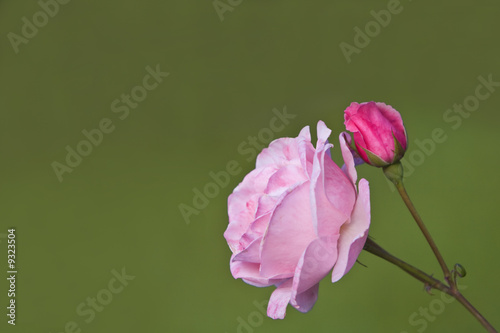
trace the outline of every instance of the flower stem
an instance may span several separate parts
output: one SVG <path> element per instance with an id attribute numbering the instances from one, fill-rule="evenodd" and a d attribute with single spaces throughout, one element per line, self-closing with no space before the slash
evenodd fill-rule
<path id="1" fill-rule="evenodd" d="M 441 267 L 446 282 L 450 285 L 453 290 L 457 290 L 456 284 L 451 277 L 451 274 L 440 252 L 431 235 L 409 197 L 403 183 L 403 168 L 400 162 L 398 162 L 383 169 L 385 174 L 394 184 L 400 195 L 423 234 L 430 246 Z"/>
<path id="2" fill-rule="evenodd" d="M 438 280 L 415 267 L 392 255 L 386 251 L 376 243 L 372 239 L 368 238 L 364 246 L 364 250 L 373 254 L 395 265 L 420 281 L 425 283 L 427 287 L 440 290 L 441 291 L 448 294 L 456 299 L 477 319 L 488 332 L 493 333 L 498 333 L 495 329 L 467 299 L 459 292 L 457 288 L 448 286 Z"/>
<path id="3" fill-rule="evenodd" d="M 424 272 L 415 267 L 392 255 L 385 250 L 372 240 L 373 239 L 368 238 L 364 246 L 364 250 L 373 254 L 397 266 L 409 274 L 425 284 L 431 287 L 442 291 L 448 294 L 452 295 L 450 288 L 435 278 L 430 276 Z"/>
<path id="4" fill-rule="evenodd" d="M 481 314 L 461 293 L 457 290 L 456 289 L 454 296 L 470 313 L 475 316 L 478 321 L 485 327 L 488 332 L 493 333 L 498 333 L 495 329 Z"/>
<path id="5" fill-rule="evenodd" d="M 452 288 L 456 288 L 455 282 L 451 278 L 451 274 L 440 252 L 431 235 L 410 199 L 402 182 L 396 186 L 399 193 L 412 215 L 425 237 L 438 261 L 443 271 L 445 280 L 451 284 Z"/>

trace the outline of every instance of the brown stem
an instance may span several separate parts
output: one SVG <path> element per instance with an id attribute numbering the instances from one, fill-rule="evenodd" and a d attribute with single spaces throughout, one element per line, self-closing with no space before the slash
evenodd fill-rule
<path id="1" fill-rule="evenodd" d="M 458 290 L 455 290 L 453 295 L 471 314 L 485 327 L 488 332 L 493 333 L 498 333 L 496 330 L 486 319 Z"/>
<path id="2" fill-rule="evenodd" d="M 368 238 L 364 246 L 364 250 L 373 254 L 395 265 L 417 279 L 422 282 L 426 285 L 439 290 L 448 294 L 454 297 L 452 290 L 448 286 L 444 284 L 440 281 L 417 268 L 396 257 L 389 253 L 376 243 L 370 238 Z"/>
<path id="3" fill-rule="evenodd" d="M 479 312 L 458 290 L 455 285 L 452 287 L 446 285 L 440 281 L 417 268 L 390 254 L 371 239 L 368 238 L 364 246 L 364 250 L 373 254 L 395 265 L 431 288 L 437 289 L 454 297 L 477 319 L 488 332 L 493 333 L 498 333 L 495 329 Z"/>

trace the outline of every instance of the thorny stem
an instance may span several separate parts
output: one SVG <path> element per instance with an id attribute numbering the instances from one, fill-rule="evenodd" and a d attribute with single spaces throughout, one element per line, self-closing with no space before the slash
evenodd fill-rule
<path id="1" fill-rule="evenodd" d="M 373 254 L 395 265 L 426 285 L 426 287 L 437 289 L 448 294 L 458 300 L 482 325 L 489 333 L 498 333 L 495 329 L 467 299 L 460 293 L 455 284 L 452 286 L 447 285 L 417 268 L 392 255 L 386 251 L 376 243 L 372 239 L 368 238 L 364 246 L 364 250 Z"/>

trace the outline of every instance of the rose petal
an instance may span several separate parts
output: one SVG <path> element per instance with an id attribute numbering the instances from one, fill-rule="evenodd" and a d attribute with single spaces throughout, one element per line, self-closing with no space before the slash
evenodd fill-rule
<path id="1" fill-rule="evenodd" d="M 344 125 L 346 126 L 346 130 L 349 131 L 353 133 L 360 131 L 354 121 L 352 121 L 352 117 L 357 114 L 359 107 L 360 109 L 360 104 L 356 102 L 352 102 L 349 107 L 346 108 L 344 112 Z"/>
<path id="2" fill-rule="evenodd" d="M 234 255 L 230 262 L 230 269 L 232 274 L 235 279 L 241 278 L 247 283 L 254 286 L 261 287 L 266 287 L 275 284 L 281 280 L 274 279 L 270 279 L 264 278 L 260 276 L 259 269 L 260 265 L 256 263 L 252 263 L 243 261 L 233 261 Z"/>
<path id="3" fill-rule="evenodd" d="M 269 195 L 275 197 L 279 197 L 286 191 L 290 188 L 296 187 L 297 183 L 302 183 L 308 179 L 301 166 L 299 165 L 290 164 L 282 167 L 277 171 L 269 178 L 267 186 L 264 192 Z"/>
<path id="4" fill-rule="evenodd" d="M 342 132 L 339 136 L 340 145 L 343 158 L 345 164 L 342 169 L 346 174 L 349 178 L 354 185 L 357 180 L 357 172 L 355 168 L 355 163 L 352 151 L 348 144 L 352 143 L 351 142 L 351 136 L 346 132 Z"/>
<path id="5" fill-rule="evenodd" d="M 267 310 L 267 314 L 270 318 L 275 319 L 284 319 L 286 313 L 286 309 L 290 301 L 291 293 L 292 279 L 286 280 L 277 287 L 272 294 L 269 301 Z"/>
<path id="6" fill-rule="evenodd" d="M 233 253 L 243 250 L 240 244 L 240 239 L 255 219 L 259 196 L 263 193 L 267 185 L 269 177 L 277 170 L 270 168 L 263 168 L 261 169 L 256 169 L 249 173 L 228 198 L 228 206 L 229 224 L 224 234 L 224 236 Z"/>
<path id="7" fill-rule="evenodd" d="M 312 172 L 312 168 L 314 153 L 314 148 L 311 143 L 311 137 L 309 129 L 309 125 L 303 128 L 298 137 L 298 147 L 301 164 L 304 171 L 305 169 L 305 174 L 310 178 Z"/>
<path id="8" fill-rule="evenodd" d="M 262 238 L 266 230 L 269 223 L 272 212 L 268 212 L 268 213 L 257 218 L 250 226 L 245 234 L 241 238 L 239 243 L 242 248 L 245 249 L 257 238 Z"/>
<path id="9" fill-rule="evenodd" d="M 325 152 L 332 146 L 326 142 L 327 136 L 330 132 L 322 122 L 318 122 L 318 139 L 317 148 L 314 159 L 313 170 L 311 178 L 311 195 L 310 199 L 312 208 L 312 214 L 313 224 L 318 237 L 325 235 L 332 235 L 337 234 L 341 226 L 350 216 L 355 200 L 355 189 L 353 184 L 336 164 L 327 155 L 325 159 Z"/>
<path id="10" fill-rule="evenodd" d="M 391 106 L 381 102 L 377 102 L 376 104 L 380 111 L 384 116 L 384 117 L 388 119 L 394 129 L 394 134 L 404 149 L 408 148 L 407 147 L 407 140 L 405 127 L 404 127 L 401 115 L 398 111 Z"/>
<path id="11" fill-rule="evenodd" d="M 297 295 L 293 301 L 291 303 L 296 309 L 304 313 L 310 311 L 313 307 L 317 300 L 318 296 L 319 283 L 318 283 L 313 286 L 307 290 Z"/>
<path id="12" fill-rule="evenodd" d="M 317 124 L 317 134 L 318 138 L 317 142 L 316 149 L 322 149 L 322 146 L 324 146 L 328 139 L 332 131 L 328 128 L 324 122 L 320 120 Z"/>
<path id="13" fill-rule="evenodd" d="M 350 222 L 343 225 L 340 234 L 338 245 L 338 258 L 332 273 L 332 282 L 336 282 L 352 268 L 362 250 L 367 237 L 370 223 L 370 215 L 369 184 L 365 179 L 361 179 L 359 183 L 359 192 L 356 204 L 353 211 Z"/>
<path id="14" fill-rule="evenodd" d="M 358 113 L 350 119 L 355 122 L 360 134 L 362 135 L 366 144 L 366 148 L 372 152 L 374 152 L 386 162 L 390 162 L 392 159 L 394 147 L 394 141 L 391 130 L 392 126 L 388 119 L 384 117 L 377 107 L 375 102 L 369 102 L 365 104 L 362 104 Z"/>
<path id="15" fill-rule="evenodd" d="M 257 217 L 271 213 L 274 209 L 277 203 L 280 199 L 280 196 L 274 196 L 263 193 L 259 199 L 258 198 L 257 210 L 255 214 L 256 218 Z"/>
<path id="16" fill-rule="evenodd" d="M 260 250 L 262 237 L 259 237 L 254 240 L 242 251 L 234 255 L 232 261 L 244 261 L 252 263 L 259 263 L 260 265 Z"/>
<path id="17" fill-rule="evenodd" d="M 266 233 L 264 237 L 261 253 L 261 275 L 264 277 L 271 277 L 279 274 L 293 276 L 297 264 L 303 252 L 311 241 L 316 238 L 315 233 L 311 219 L 312 218 L 309 197 L 309 182 L 305 182 L 291 191 L 277 206 L 272 216 Z"/>
<path id="18" fill-rule="evenodd" d="M 306 291 L 321 281 L 331 270 L 337 259 L 337 243 L 339 236 L 338 235 L 329 235 L 322 238 L 316 239 L 309 244 L 298 263 L 294 274 L 292 290 L 292 305 L 294 305 L 298 295 Z"/>
<path id="19" fill-rule="evenodd" d="M 327 197 L 329 201 L 344 217 L 348 217 L 353 208 L 356 198 L 356 191 L 354 185 L 341 169 L 329 158 L 322 156 L 324 166 L 322 171 L 324 188 Z"/>
<path id="20" fill-rule="evenodd" d="M 289 279 L 282 282 L 272 294 L 268 304 L 267 315 L 273 319 L 284 319 L 286 315 L 286 307 L 291 303 L 292 287 L 292 279 Z M 311 310 L 317 300 L 318 296 L 319 282 L 307 290 L 297 295 L 292 305 L 298 310 L 302 312 L 307 312 Z"/>
<path id="21" fill-rule="evenodd" d="M 270 143 L 268 148 L 264 148 L 261 153 L 257 157 L 256 168 L 269 167 L 273 167 L 277 169 L 292 162 L 295 163 L 300 164 L 300 159 L 298 149 L 298 140 L 295 138 L 280 138 L 275 140 Z"/>

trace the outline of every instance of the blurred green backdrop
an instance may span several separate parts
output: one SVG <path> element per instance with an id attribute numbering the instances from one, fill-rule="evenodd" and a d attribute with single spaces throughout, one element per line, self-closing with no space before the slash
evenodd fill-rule
<path id="1" fill-rule="evenodd" d="M 6 1 L 0 1 L 0 142 L 1 170 L 0 267 L 6 276 L 6 233 L 9 226 L 17 229 L 17 326 L 7 324 L 7 280 L 0 283 L 1 332 L 374 332 L 481 332 L 481 326 L 456 302 L 448 304 L 426 294 L 422 285 L 396 268 L 365 252 L 358 258 L 367 268 L 358 265 L 338 283 L 322 282 L 319 299 L 311 313 L 303 314 L 289 307 L 285 321 L 273 321 L 261 313 L 258 305 L 266 302 L 274 288 L 255 288 L 231 277 L 228 262 L 231 253 L 222 235 L 227 225 L 226 198 L 254 165 L 255 159 L 238 151 L 238 146 L 268 126 L 275 108 L 295 116 L 275 137 L 297 135 L 302 127 L 323 120 L 333 129 L 331 141 L 337 146 L 339 133 L 343 130 L 343 110 L 353 101 L 385 101 L 401 111 L 410 139 L 407 187 L 449 264 L 460 262 L 470 273 L 463 281 L 466 296 L 495 326 L 500 327 L 497 300 L 500 290 L 497 266 L 499 198 L 498 155 L 500 88 L 479 88 L 484 98 L 474 105 L 478 76 L 500 82 L 499 46 L 498 41 L 500 5 L 496 0 L 430 2 L 425 0 L 377 1 L 226 1 L 163 1 Z M 389 251 L 433 274 L 442 276 L 426 242 L 380 171 L 363 165 L 357 172 L 371 182 L 373 215 L 371 235 Z M 185 219 L 179 211 L 180 204 L 191 205 L 196 192 L 212 181 L 210 174 L 224 170 L 231 160 L 241 167 L 199 212 Z M 442 128 L 447 140 L 420 148 L 417 142 L 427 142 L 435 128 Z M 473 112 L 446 114 L 447 110 L 466 101 Z M 81 151 L 88 156 L 68 158 L 68 149 Z M 86 145 L 84 131 L 98 144 Z M 260 134 L 266 146 L 271 138 Z M 341 164 L 336 148 L 333 158 Z M 420 310 L 430 309 L 427 319 Z"/>

